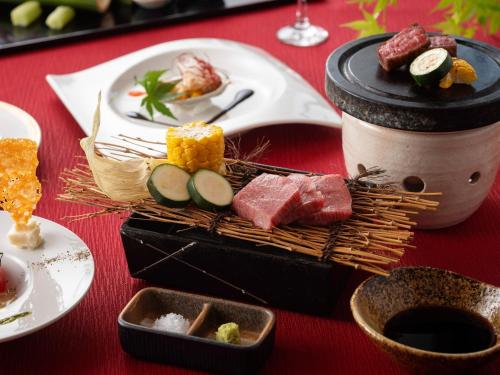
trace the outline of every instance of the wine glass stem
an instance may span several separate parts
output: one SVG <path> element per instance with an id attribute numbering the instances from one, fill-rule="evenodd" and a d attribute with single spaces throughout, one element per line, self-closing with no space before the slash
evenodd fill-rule
<path id="1" fill-rule="evenodd" d="M 310 24 L 307 12 L 307 0 L 297 0 L 296 21 L 294 25 L 294 28 L 302 30 L 306 29 L 311 26 L 310 25 Z"/>

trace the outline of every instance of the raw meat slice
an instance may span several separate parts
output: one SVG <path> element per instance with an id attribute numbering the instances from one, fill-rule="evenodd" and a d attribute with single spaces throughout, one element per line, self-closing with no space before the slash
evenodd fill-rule
<path id="1" fill-rule="evenodd" d="M 271 174 L 261 174 L 245 186 L 234 198 L 232 206 L 238 216 L 251 220 L 258 227 L 268 230 L 280 223 L 282 219 L 286 216 L 301 203 L 300 193 L 295 183 L 285 177 Z"/>
<path id="2" fill-rule="evenodd" d="M 295 183 L 300 193 L 301 202 L 296 208 L 290 211 L 290 213 L 281 220 L 281 224 L 289 224 L 303 217 L 309 216 L 318 211 L 323 207 L 325 199 L 320 191 L 316 189 L 316 186 L 311 178 L 302 174 L 290 174 L 287 179 Z"/>
<path id="3" fill-rule="evenodd" d="M 429 49 L 436 48 L 443 48 L 447 50 L 450 54 L 452 56 L 456 57 L 457 55 L 457 44 L 455 39 L 454 38 L 447 35 L 438 35 L 436 36 L 431 36 L 429 37 L 430 41 L 430 44 Z"/>
<path id="4" fill-rule="evenodd" d="M 328 175 L 311 177 L 317 188 L 323 195 L 325 199 L 324 206 L 320 211 L 299 220 L 299 223 L 311 225 L 319 225 L 323 226 L 332 224 L 333 222 L 346 219 L 352 215 L 352 199 L 342 176 L 335 174 Z"/>
<path id="5" fill-rule="evenodd" d="M 390 39 L 380 45 L 377 50 L 379 61 L 384 70 L 389 71 L 411 62 L 415 58 L 429 47 L 430 41 L 424 28 L 418 24 L 414 24 L 402 30 Z"/>

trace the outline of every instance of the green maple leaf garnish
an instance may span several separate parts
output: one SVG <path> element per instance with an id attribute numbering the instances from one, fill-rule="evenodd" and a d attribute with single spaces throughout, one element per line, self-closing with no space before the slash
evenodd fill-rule
<path id="1" fill-rule="evenodd" d="M 155 111 L 174 119 L 176 118 L 168 107 L 164 103 L 175 99 L 180 95 L 172 91 L 180 80 L 170 81 L 166 82 L 159 79 L 167 70 L 158 70 L 156 71 L 147 71 L 141 80 L 136 80 L 136 83 L 140 85 L 144 88 L 146 95 L 141 102 L 141 107 L 145 107 L 152 120 Z"/>

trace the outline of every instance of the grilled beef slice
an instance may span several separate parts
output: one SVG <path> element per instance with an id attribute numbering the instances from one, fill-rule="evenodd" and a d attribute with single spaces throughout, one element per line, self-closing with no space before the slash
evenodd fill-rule
<path id="1" fill-rule="evenodd" d="M 430 41 L 424 28 L 418 24 L 414 24 L 402 30 L 391 38 L 380 45 L 377 50 L 379 61 L 384 70 L 389 71 L 409 63 L 421 53 L 428 49 Z"/>

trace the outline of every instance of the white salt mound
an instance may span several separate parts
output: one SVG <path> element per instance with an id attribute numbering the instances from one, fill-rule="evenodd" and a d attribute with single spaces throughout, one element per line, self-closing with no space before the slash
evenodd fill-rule
<path id="1" fill-rule="evenodd" d="M 161 316 L 153 322 L 153 328 L 170 332 L 178 333 L 182 334 L 186 334 L 188 330 L 190 325 L 190 321 L 179 314 L 170 313 Z"/>

